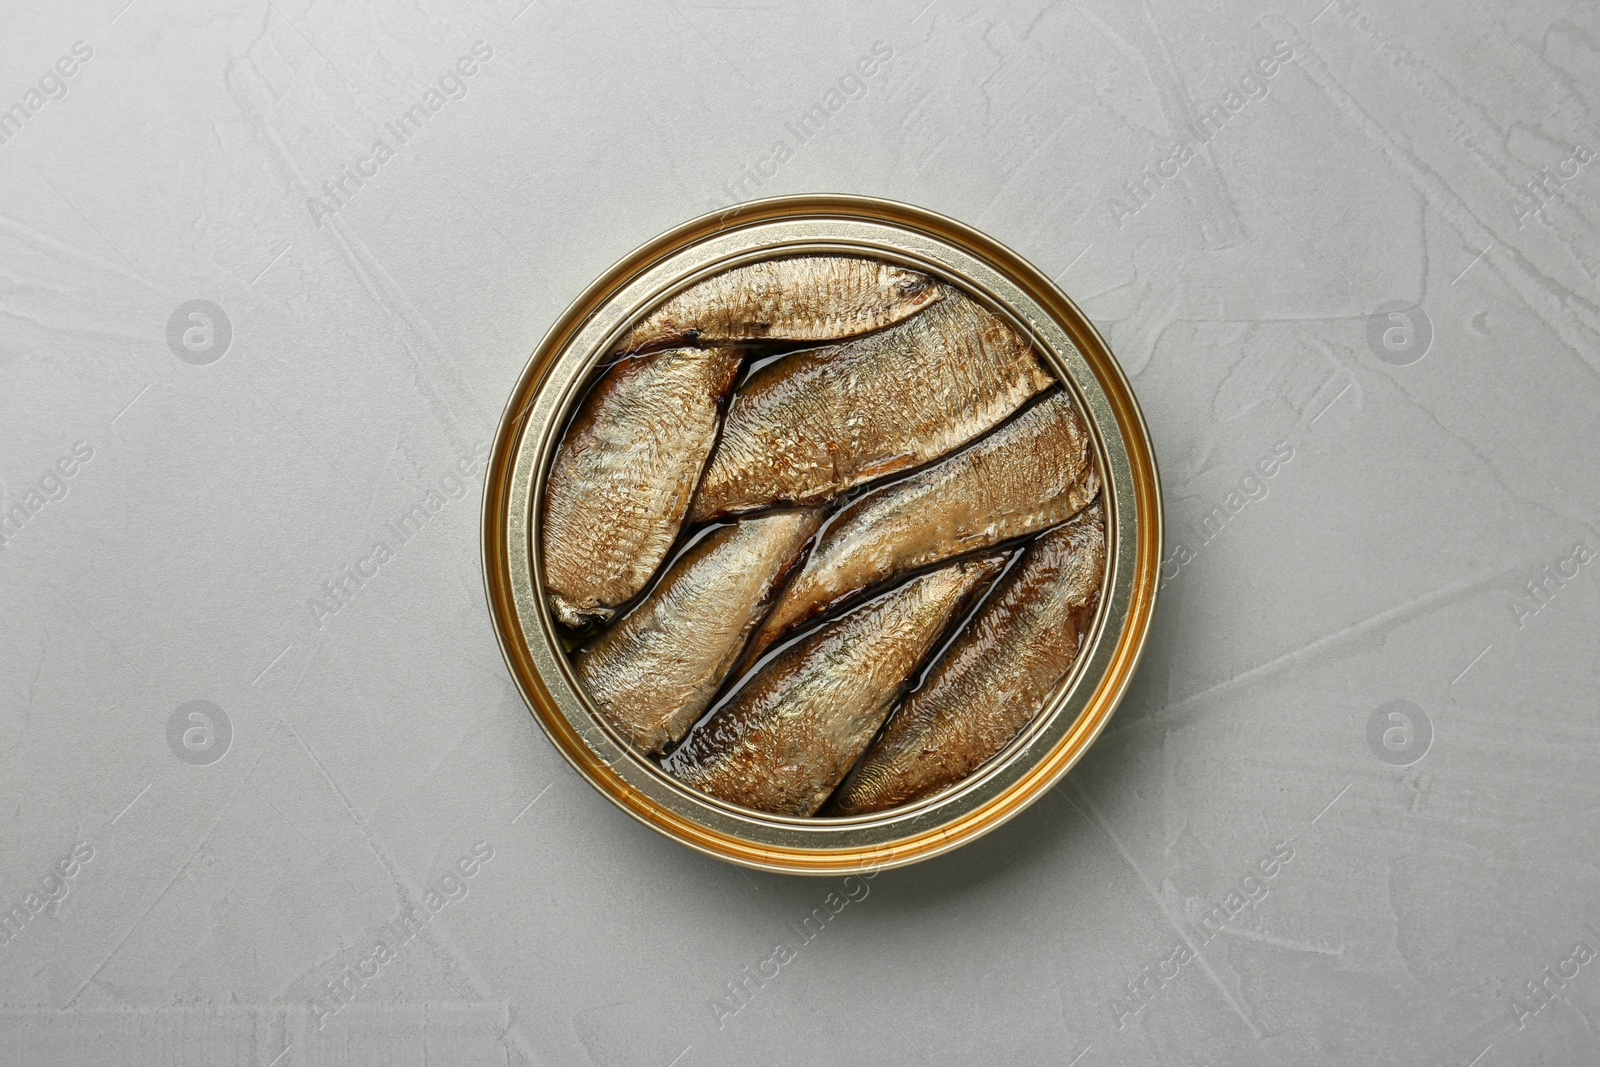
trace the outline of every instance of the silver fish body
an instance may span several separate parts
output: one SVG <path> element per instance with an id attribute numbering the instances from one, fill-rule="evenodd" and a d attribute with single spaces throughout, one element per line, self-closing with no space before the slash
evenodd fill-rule
<path id="1" fill-rule="evenodd" d="M 709 705 L 739 657 L 749 637 L 764 616 L 775 587 L 795 563 L 822 520 L 820 509 L 798 509 L 766 513 L 711 531 L 678 557 L 639 605 L 605 631 L 572 660 L 579 683 L 607 718 L 642 752 L 651 755 L 680 740 Z"/>

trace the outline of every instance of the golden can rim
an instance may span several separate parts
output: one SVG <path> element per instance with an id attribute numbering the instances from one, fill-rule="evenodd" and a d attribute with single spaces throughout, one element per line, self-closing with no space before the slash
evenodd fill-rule
<path id="1" fill-rule="evenodd" d="M 485 589 L 497 638 L 513 679 L 545 734 L 574 768 L 612 802 L 642 823 L 700 852 L 751 868 L 781 873 L 835 876 L 903 866 L 947 852 L 998 827 L 1039 798 L 1071 768 L 1100 734 L 1131 682 L 1148 634 L 1158 592 L 1163 531 L 1158 469 L 1144 418 L 1122 369 L 1089 318 L 1049 278 L 1015 252 L 971 227 L 926 209 L 877 198 L 837 194 L 762 199 L 698 217 L 647 242 L 600 276 L 560 315 L 528 360 L 504 410 L 488 461 L 481 521 Z M 844 819 L 799 819 L 750 811 L 689 790 L 633 751 L 598 714 L 573 680 L 543 596 L 533 544 L 545 474 L 573 402 L 592 369 L 639 314 L 674 290 L 739 263 L 784 254 L 827 251 L 873 256 L 950 278 L 1031 335 L 1084 410 L 1098 452 L 1109 530 L 1106 583 L 1098 618 L 1072 672 L 1033 721 L 1000 755 L 945 792 L 880 813 Z"/>

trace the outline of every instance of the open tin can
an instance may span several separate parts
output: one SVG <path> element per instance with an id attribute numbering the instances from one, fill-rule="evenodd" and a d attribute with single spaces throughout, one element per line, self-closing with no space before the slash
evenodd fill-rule
<path id="1" fill-rule="evenodd" d="M 905 865 L 955 849 L 1017 815 L 1066 773 L 1102 731 L 1131 680 L 1155 610 L 1162 546 L 1162 515 L 1157 471 L 1149 436 L 1131 387 L 1105 342 L 1080 309 L 1044 275 L 1014 252 L 963 224 L 922 209 L 869 197 L 809 195 L 762 200 L 696 219 L 654 239 L 611 268 L 566 310 L 529 359 L 505 409 L 489 460 L 481 521 L 487 597 L 497 636 L 512 675 L 544 732 L 578 772 L 626 813 L 689 847 L 751 868 L 797 874 L 836 875 Z M 680 784 L 618 735 L 575 681 L 566 639 L 546 602 L 539 552 L 542 494 L 562 433 L 594 372 L 632 325 L 664 300 L 713 275 L 751 262 L 796 255 L 856 255 L 919 271 L 956 286 L 1020 332 L 1077 403 L 1092 439 L 1105 513 L 1106 569 L 1097 610 L 1071 670 L 1033 720 L 997 755 L 947 790 L 874 814 L 837 818 L 777 816 L 724 802 Z"/>

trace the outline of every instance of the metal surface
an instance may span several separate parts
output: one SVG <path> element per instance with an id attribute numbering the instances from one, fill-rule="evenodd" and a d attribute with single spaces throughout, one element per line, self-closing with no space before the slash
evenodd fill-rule
<path id="1" fill-rule="evenodd" d="M 1126 379 L 1090 321 L 1045 276 L 991 239 L 938 214 L 872 198 L 805 196 L 760 201 L 691 221 L 644 246 L 601 276 L 557 322 L 530 359 L 508 404 L 489 462 L 484 501 L 485 576 L 490 609 L 507 663 L 545 732 L 578 771 L 624 811 L 689 846 L 754 868 L 783 873 L 848 874 L 904 865 L 951 850 L 993 829 L 1038 799 L 1076 762 L 1105 726 L 1132 677 L 1152 618 L 1161 554 L 1160 489 L 1147 431 Z M 847 252 L 891 261 L 957 284 L 1021 328 L 1077 399 L 1095 441 L 1110 530 L 1105 604 L 1072 674 L 1008 751 L 950 791 L 879 814 L 845 819 L 801 819 L 753 812 L 686 789 L 631 749 L 580 694 L 543 595 L 536 552 L 543 483 L 579 389 L 639 315 L 702 278 L 742 264 L 785 254 Z"/>
<path id="2" fill-rule="evenodd" d="M 0 482 L 0 572 L 0 908 L 41 906 L 0 948 L 0 1064 L 130 1067 L 437 1065 L 1053 1064 L 1057 1067 L 1562 1067 L 1592 1063 L 1600 1001 L 1600 919 L 1594 812 L 1600 809 L 1600 469 L 1593 460 L 1600 415 L 1600 13 L 1578 2 L 1307 0 L 1278 4 L 1019 0 L 717 4 L 552 0 L 11 3 L 0 4 L 0 110 L 39 90 L 19 131 L 0 117 Z M 1090 752 L 1030 809 L 963 849 L 869 879 L 783 877 L 706 857 L 622 815 L 544 739 L 507 673 L 484 601 L 478 487 L 511 381 L 574 296 L 638 244 L 702 212 L 749 199 L 837 189 L 923 205 L 989 233 L 1058 281 L 1103 333 L 1137 391 L 1159 460 L 1166 519 L 1159 608 L 1131 689 Z M 393 931 L 433 894 L 446 903 L 407 935 Z"/>

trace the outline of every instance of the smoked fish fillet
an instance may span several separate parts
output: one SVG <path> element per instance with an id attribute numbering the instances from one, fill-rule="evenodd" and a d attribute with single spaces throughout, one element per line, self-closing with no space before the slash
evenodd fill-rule
<path id="1" fill-rule="evenodd" d="M 1098 606 L 1107 557 L 1103 509 L 1098 500 L 1065 524 L 1031 542 L 966 627 L 929 670 L 922 686 L 902 703 L 828 805 L 827 815 L 857 815 L 889 808 L 932 794 L 959 780 L 1002 750 L 1036 715 L 1075 661 Z"/>
<path id="2" fill-rule="evenodd" d="M 927 274 L 860 256 L 790 256 L 749 264 L 719 273 L 666 300 L 626 333 L 619 347 L 625 353 L 667 345 L 723 345 L 745 341 L 830 341 L 854 336 L 892 325 L 939 301 L 945 292 Z"/>
<path id="3" fill-rule="evenodd" d="M 827 625 L 776 656 L 662 763 L 665 769 L 684 784 L 731 803 L 778 814 L 806 816 L 814 814 L 861 755 L 915 672 L 977 590 L 1003 568 L 1004 555 L 958 562 L 917 577 Z"/>
<path id="4" fill-rule="evenodd" d="M 703 467 L 715 441 L 721 405 L 740 369 L 741 357 L 730 349 L 671 349 L 617 361 L 591 390 L 570 424 L 553 463 L 544 496 L 541 552 L 544 584 L 552 610 L 568 627 L 580 627 L 593 620 L 605 620 L 644 588 L 677 538 Z"/>
<path id="5" fill-rule="evenodd" d="M 745 661 L 748 665 L 793 628 L 857 595 L 919 568 L 1055 526 L 1080 511 L 1099 491 L 1091 439 L 1071 398 L 1064 390 L 1050 394 L 980 441 L 926 469 L 872 491 L 846 506 L 825 526 L 801 571 L 789 582 L 750 645 Z"/>
<path id="6" fill-rule="evenodd" d="M 1055 381 L 1021 334 L 972 299 L 951 289 L 936 306 L 887 330 L 839 344 L 784 356 L 755 372 L 737 391 L 700 487 L 691 520 L 696 522 L 783 502 L 797 504 L 824 503 L 857 485 L 929 462 L 987 432 Z"/>
<path id="7" fill-rule="evenodd" d="M 642 602 L 573 658 L 575 672 L 582 687 L 614 725 L 644 754 L 656 754 L 682 737 L 707 708 L 738 659 L 748 639 L 769 608 L 774 587 L 790 571 L 822 520 L 821 509 L 793 509 L 766 513 L 714 529 L 679 556 Z"/>

